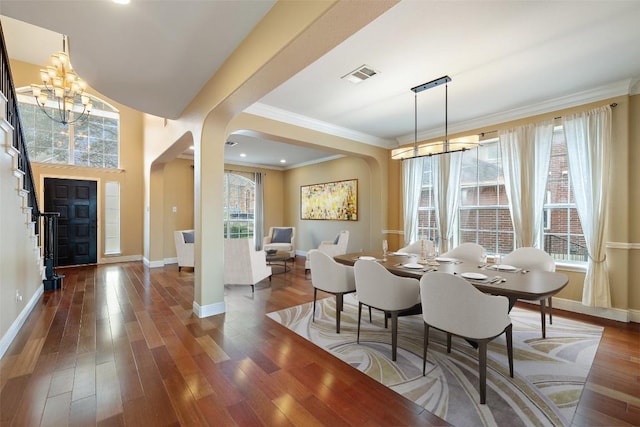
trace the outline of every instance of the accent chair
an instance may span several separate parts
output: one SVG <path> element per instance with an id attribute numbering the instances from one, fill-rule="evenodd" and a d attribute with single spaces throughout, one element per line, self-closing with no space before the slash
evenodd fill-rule
<path id="1" fill-rule="evenodd" d="M 265 251 L 274 249 L 283 252 L 288 252 L 291 258 L 295 259 L 295 227 L 270 227 L 268 235 L 263 238 L 263 248 Z"/>
<path id="2" fill-rule="evenodd" d="M 255 251 L 255 244 L 253 239 L 225 239 L 224 246 L 224 285 L 250 285 L 253 293 L 254 291 L 254 285 L 268 277 L 271 281 L 272 269 L 266 263 L 266 253 L 263 251 Z"/>
<path id="3" fill-rule="evenodd" d="M 182 267 L 194 267 L 194 230 L 179 230 L 174 232 L 174 238 L 177 256 L 179 272 L 180 272 Z"/>

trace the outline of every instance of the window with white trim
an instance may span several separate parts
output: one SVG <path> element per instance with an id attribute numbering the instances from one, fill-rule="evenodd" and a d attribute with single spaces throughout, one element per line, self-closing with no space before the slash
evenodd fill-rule
<path id="1" fill-rule="evenodd" d="M 476 242 L 485 248 L 488 254 L 509 253 L 514 249 L 514 235 L 504 183 L 504 178 L 499 147 L 497 141 L 483 144 L 476 148 L 462 153 L 462 169 L 458 223 L 457 244 L 465 242 Z"/>
<path id="2" fill-rule="evenodd" d="M 224 213 L 224 238 L 252 238 L 254 234 L 255 196 L 255 182 L 248 178 L 239 174 L 226 172 L 224 176 L 224 198 L 225 202 Z"/>

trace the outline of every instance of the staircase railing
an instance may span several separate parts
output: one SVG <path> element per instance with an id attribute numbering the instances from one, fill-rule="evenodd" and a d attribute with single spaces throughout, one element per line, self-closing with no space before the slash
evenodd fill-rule
<path id="1" fill-rule="evenodd" d="M 1 42 L 0 59 L 0 90 L 7 99 L 6 111 L 8 122 L 14 127 L 12 146 L 19 152 L 18 163 L 18 168 L 24 175 L 23 184 L 23 188 L 28 194 L 27 199 L 28 205 L 31 209 L 31 219 L 35 226 L 35 233 L 40 236 L 39 218 L 41 213 L 38 204 L 34 179 L 32 171 L 18 109 L 17 97 L 13 81 L 3 32 L 1 22 L 0 24 L 0 38 Z"/>

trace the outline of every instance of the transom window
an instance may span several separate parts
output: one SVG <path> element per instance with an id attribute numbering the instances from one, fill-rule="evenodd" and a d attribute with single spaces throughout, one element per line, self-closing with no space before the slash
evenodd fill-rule
<path id="1" fill-rule="evenodd" d="M 53 121 L 42 112 L 31 94 L 31 88 L 22 88 L 17 91 L 17 97 L 19 104 L 20 116 L 30 158 L 34 162 L 62 164 L 103 168 L 119 168 L 119 124 L 120 116 L 118 110 L 99 98 L 89 95 L 94 105 L 90 115 L 76 122 L 65 125 Z M 50 100 L 44 108 L 55 118 L 57 105 Z"/>

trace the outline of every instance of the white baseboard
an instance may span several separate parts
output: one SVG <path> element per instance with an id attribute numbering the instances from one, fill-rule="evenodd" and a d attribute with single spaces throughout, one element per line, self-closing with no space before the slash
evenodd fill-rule
<path id="1" fill-rule="evenodd" d="M 158 261 L 150 261 L 145 257 L 144 256 L 143 261 L 144 265 L 149 267 L 150 268 L 155 268 L 164 267 L 164 260 Z"/>
<path id="2" fill-rule="evenodd" d="M 224 302 L 215 303 L 204 306 L 200 306 L 199 304 L 194 301 L 193 304 L 193 313 L 200 318 L 202 318 L 224 313 L 225 313 L 226 309 Z"/>
<path id="3" fill-rule="evenodd" d="M 127 256 L 106 256 L 99 259 L 99 264 L 104 264 L 124 262 L 128 262 L 141 261 L 143 256 L 139 255 L 129 255 Z"/>
<path id="4" fill-rule="evenodd" d="M 582 305 L 579 301 L 577 301 L 553 297 L 553 308 L 555 308 L 602 318 L 628 323 L 629 322 L 640 322 L 640 311 L 636 310 L 629 310 L 613 308 L 608 308 L 590 307 Z"/>
<path id="5" fill-rule="evenodd" d="M 37 290 L 12 324 L 5 335 L 0 340 L 0 359 L 2 358 L 24 324 L 27 318 L 40 299 L 40 298 L 44 292 L 44 286 L 40 285 Z"/>
<path id="6" fill-rule="evenodd" d="M 172 264 L 177 264 L 178 262 L 177 256 L 173 258 L 166 258 L 164 259 L 164 263 L 165 265 Z"/>

